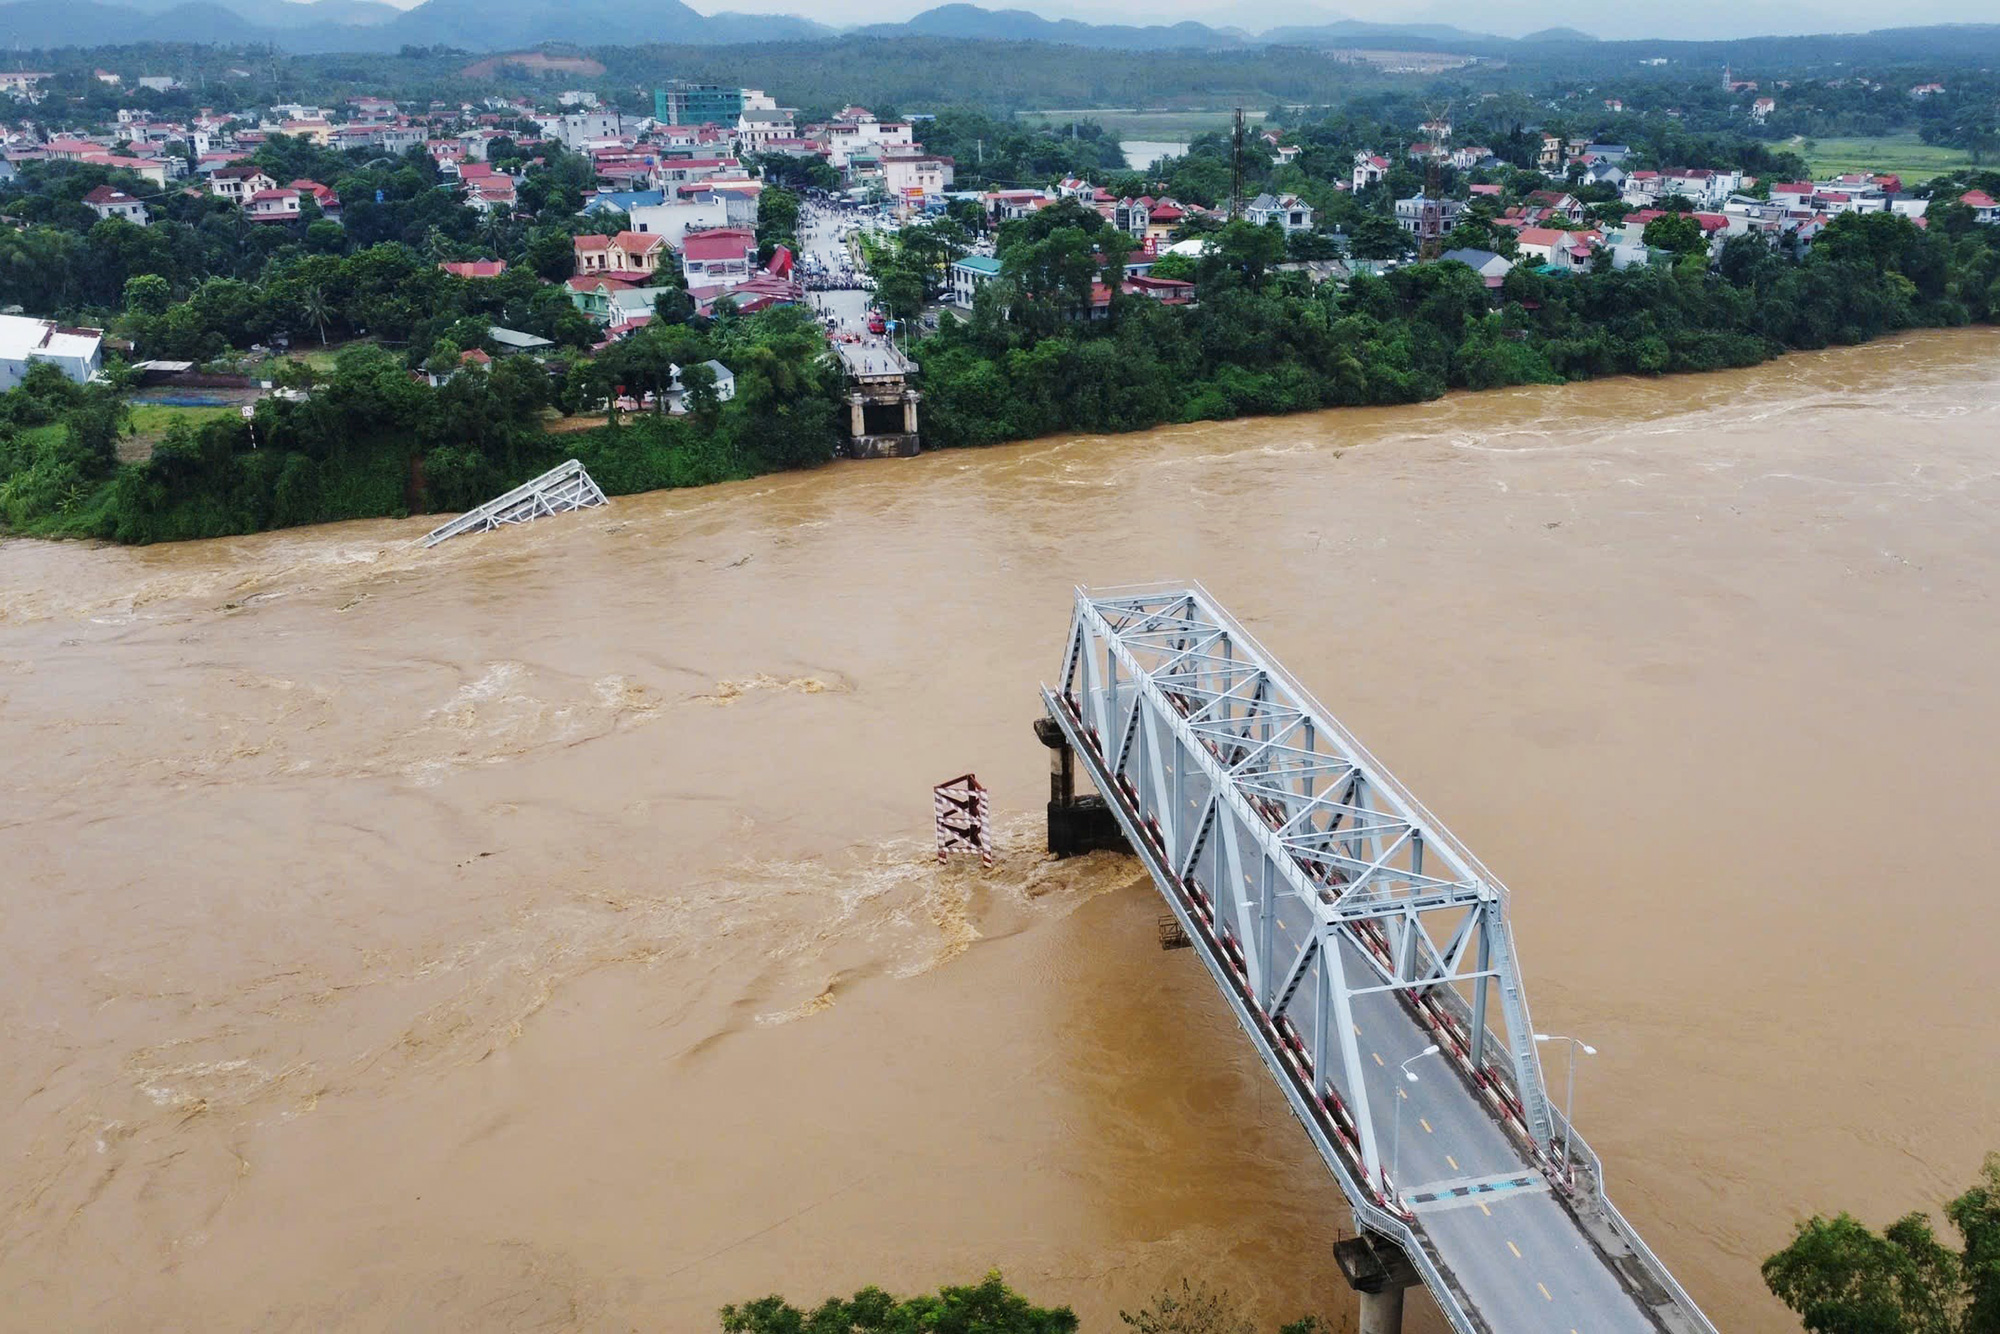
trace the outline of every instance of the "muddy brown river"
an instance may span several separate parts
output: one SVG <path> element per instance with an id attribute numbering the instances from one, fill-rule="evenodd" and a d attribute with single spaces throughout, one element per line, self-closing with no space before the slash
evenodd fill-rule
<path id="1" fill-rule="evenodd" d="M 1200 579 L 1512 886 L 1515 928 L 1539 1023 L 1601 1049 L 1579 1072 L 1577 1113 L 1626 1212 L 1726 1331 L 1795 1329 L 1756 1273 L 1806 1212 L 1846 1208 L 1876 1223 L 1960 1191 L 2000 1139 L 1999 830 L 2000 334 L 1913 336 L 1725 375 L 1487 393 L 1420 406 L 1054 440 L 642 497 L 421 553 L 422 518 L 145 549 L 0 542 L 0 1327 L 23 1330 L 709 1330 L 723 1301 L 974 1280 L 989 1268 L 1101 1330 L 1181 1275 L 1227 1285 L 1262 1319 L 1353 1316 L 1327 1255 L 1350 1221 L 1340 1197 L 1191 954 L 1156 948 L 1157 895 L 1134 863 L 1103 855 L 1057 865 L 1039 852 L 1046 758 L 1028 726 L 1060 654 L 1074 584 Z M 1003 847 L 992 872 L 930 860 L 930 784 L 971 768 L 993 788 Z"/>

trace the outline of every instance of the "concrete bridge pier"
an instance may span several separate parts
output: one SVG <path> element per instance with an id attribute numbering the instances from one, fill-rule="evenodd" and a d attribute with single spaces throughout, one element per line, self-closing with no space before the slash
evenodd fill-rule
<path id="1" fill-rule="evenodd" d="M 1347 1280 L 1358 1295 L 1360 1309 L 1359 1334 L 1401 1334 L 1405 1292 L 1421 1280 L 1398 1245 L 1378 1235 L 1365 1232 L 1359 1236 L 1336 1243 L 1335 1258 Z"/>
<path id="2" fill-rule="evenodd" d="M 1111 809 L 1100 794 L 1075 794 L 1075 754 L 1055 719 L 1045 716 L 1035 721 L 1036 737 L 1051 751 L 1051 789 L 1047 810 L 1049 851 L 1061 858 L 1097 850 L 1131 851 Z"/>

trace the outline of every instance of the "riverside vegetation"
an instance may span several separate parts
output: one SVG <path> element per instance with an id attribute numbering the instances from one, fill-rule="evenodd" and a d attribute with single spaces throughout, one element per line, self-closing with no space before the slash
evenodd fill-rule
<path id="1" fill-rule="evenodd" d="M 1897 330 L 2000 320 L 2000 229 L 1977 226 L 1962 205 L 1938 203 L 1924 229 L 1895 214 L 1841 215 L 1802 257 L 1749 237 L 1729 240 L 1715 261 L 1693 251 L 1671 265 L 1555 277 L 1518 266 L 1496 296 L 1464 265 L 1420 262 L 1340 287 L 1279 270 L 1286 240 L 1277 229 L 1230 222 L 1192 270 L 1200 302 L 1176 308 L 1115 292 L 1092 319 L 1092 285 L 1124 261 L 1130 241 L 1093 212 L 1069 202 L 1000 228 L 1002 271 L 963 321 L 949 315 L 913 349 L 922 366 L 930 447 L 975 446 L 1069 431 L 1126 432 L 1169 423 L 1431 399 L 1449 390 L 1750 366 L 1788 350 L 1857 343 Z M 177 423 L 144 462 L 119 463 L 115 448 L 125 410 L 113 389 L 76 386 L 41 368 L 0 401 L 0 522 L 15 532 L 144 542 L 236 534 L 296 524 L 463 509 L 573 454 L 611 494 L 702 484 L 819 464 L 833 457 L 841 437 L 841 378 L 808 314 L 794 308 L 693 320 L 678 289 L 664 289 L 660 321 L 555 375 L 525 359 L 458 370 L 451 334 L 483 328 L 487 303 L 511 299 L 440 273 L 405 242 L 394 240 L 285 269 L 296 321 L 427 327 L 438 387 L 412 376 L 405 359 L 372 345 L 350 346 L 327 371 L 287 362 L 277 375 L 307 395 L 260 402 L 254 419 Z M 686 416 L 644 414 L 591 431 L 545 433 L 544 411 L 600 403 L 616 385 L 638 395 L 713 357 L 736 372 L 738 393 L 728 404 L 692 380 Z M 211 280 L 173 307 L 150 274 L 127 279 L 124 298 L 135 320 L 182 321 L 190 338 L 239 321 L 271 296 L 237 280 Z M 878 265 L 884 304 L 934 281 L 953 251 L 947 225 L 907 229 Z"/>
<path id="2" fill-rule="evenodd" d="M 1961 1240 L 1957 1251 L 1940 1240 L 1925 1213 L 1910 1213 L 1877 1233 L 1847 1214 L 1812 1217 L 1799 1225 L 1792 1243 L 1766 1260 L 1761 1269 L 1768 1289 L 1800 1317 L 1806 1334 L 1995 1334 L 2000 1331 L 2000 1153 L 1988 1155 L 1976 1184 L 1944 1206 L 1944 1214 Z M 996 1271 L 974 1286 L 942 1288 L 937 1294 L 900 1299 L 872 1286 L 847 1299 L 831 1298 L 807 1312 L 774 1295 L 723 1309 L 719 1320 L 725 1334 L 1071 1334 L 1079 1322 L 1067 1307 L 1042 1308 L 1009 1288 Z M 1228 1293 L 1184 1280 L 1177 1290 L 1162 1291 L 1136 1313 L 1120 1312 L 1123 1326 L 1140 1334 L 1260 1334 Z M 1281 1326 L 1277 1334 L 1328 1334 L 1328 1325 L 1311 1315 Z"/>

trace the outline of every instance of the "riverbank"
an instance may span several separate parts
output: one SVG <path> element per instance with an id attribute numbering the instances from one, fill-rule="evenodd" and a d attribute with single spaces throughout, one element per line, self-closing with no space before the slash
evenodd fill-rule
<path id="1" fill-rule="evenodd" d="M 984 305 L 919 342 L 925 447 L 950 449 L 1079 432 L 1122 433 L 1179 423 L 1429 401 L 1449 391 L 1752 367 L 1784 352 L 2000 317 L 1996 229 L 1946 225 L 1928 233 L 1898 215 L 1840 216 L 1799 263 L 1748 237 L 1727 242 L 1713 264 L 1694 254 L 1670 266 L 1558 275 L 1516 266 L 1499 299 L 1464 265 L 1422 264 L 1355 280 L 1343 291 L 1272 271 L 1283 246 L 1275 231 L 1230 223 L 1200 266 L 1198 305 L 1168 306 L 1142 296 L 1107 294 L 1103 319 L 1075 320 L 1100 288 L 1063 255 L 1124 241 L 1098 214 L 1066 202 L 1042 211 L 1008 254 L 1022 280 L 1006 313 Z M 92 487 L 84 465 L 47 440 L 0 451 L 0 516 L 22 533 L 142 542 L 239 533 L 346 517 L 464 510 L 572 456 L 612 495 L 707 484 L 824 464 L 843 444 L 844 388 L 810 316 L 790 307 L 696 330 L 656 325 L 607 348 L 589 367 L 603 384 L 652 387 L 669 366 L 713 357 L 737 365 L 738 395 L 687 416 L 642 415 L 622 426 L 551 435 L 538 415 L 548 389 L 531 366 L 503 360 L 489 376 L 458 376 L 436 391 L 415 384 L 380 350 L 348 353 L 309 404 L 263 404 L 255 428 L 220 421 L 166 442 L 148 463 L 115 466 Z"/>

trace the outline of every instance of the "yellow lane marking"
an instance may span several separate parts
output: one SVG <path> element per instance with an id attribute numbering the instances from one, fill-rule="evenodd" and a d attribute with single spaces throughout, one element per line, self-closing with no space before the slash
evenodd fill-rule
<path id="1" fill-rule="evenodd" d="M 1361 1036 L 1361 1031 L 1357 1023 L 1356 1025 L 1352 1025 L 1355 1036 Z"/>
<path id="2" fill-rule="evenodd" d="M 1545 1299 L 1552 1302 L 1553 1298 L 1544 1284 L 1538 1282 L 1537 1286 L 1541 1293 Z"/>
<path id="3" fill-rule="evenodd" d="M 1509 1249 L 1516 1258 L 1522 1258 L 1522 1253 L 1510 1239 L 1507 1243 Z"/>
<path id="4" fill-rule="evenodd" d="M 1481 1209 L 1483 1214 L 1489 1217 L 1491 1216 L 1491 1209 L 1483 1202 L 1476 1202 Z"/>
<path id="5" fill-rule="evenodd" d="M 1397 1096 L 1401 1099 L 1407 1100 L 1407 1093 L 1401 1089 L 1397 1089 Z"/>
<path id="6" fill-rule="evenodd" d="M 1385 1064 L 1379 1053 L 1371 1052 L 1371 1055 L 1378 1066 L 1382 1066 Z"/>
<path id="7" fill-rule="evenodd" d="M 1426 1133 L 1434 1133 L 1427 1120 L 1420 1117 L 1420 1123 L 1423 1127 Z"/>
<path id="8" fill-rule="evenodd" d="M 1459 1166 L 1451 1155 L 1447 1154 L 1446 1157 L 1448 1163 L 1452 1170 L 1456 1171 L 1460 1170 Z"/>

